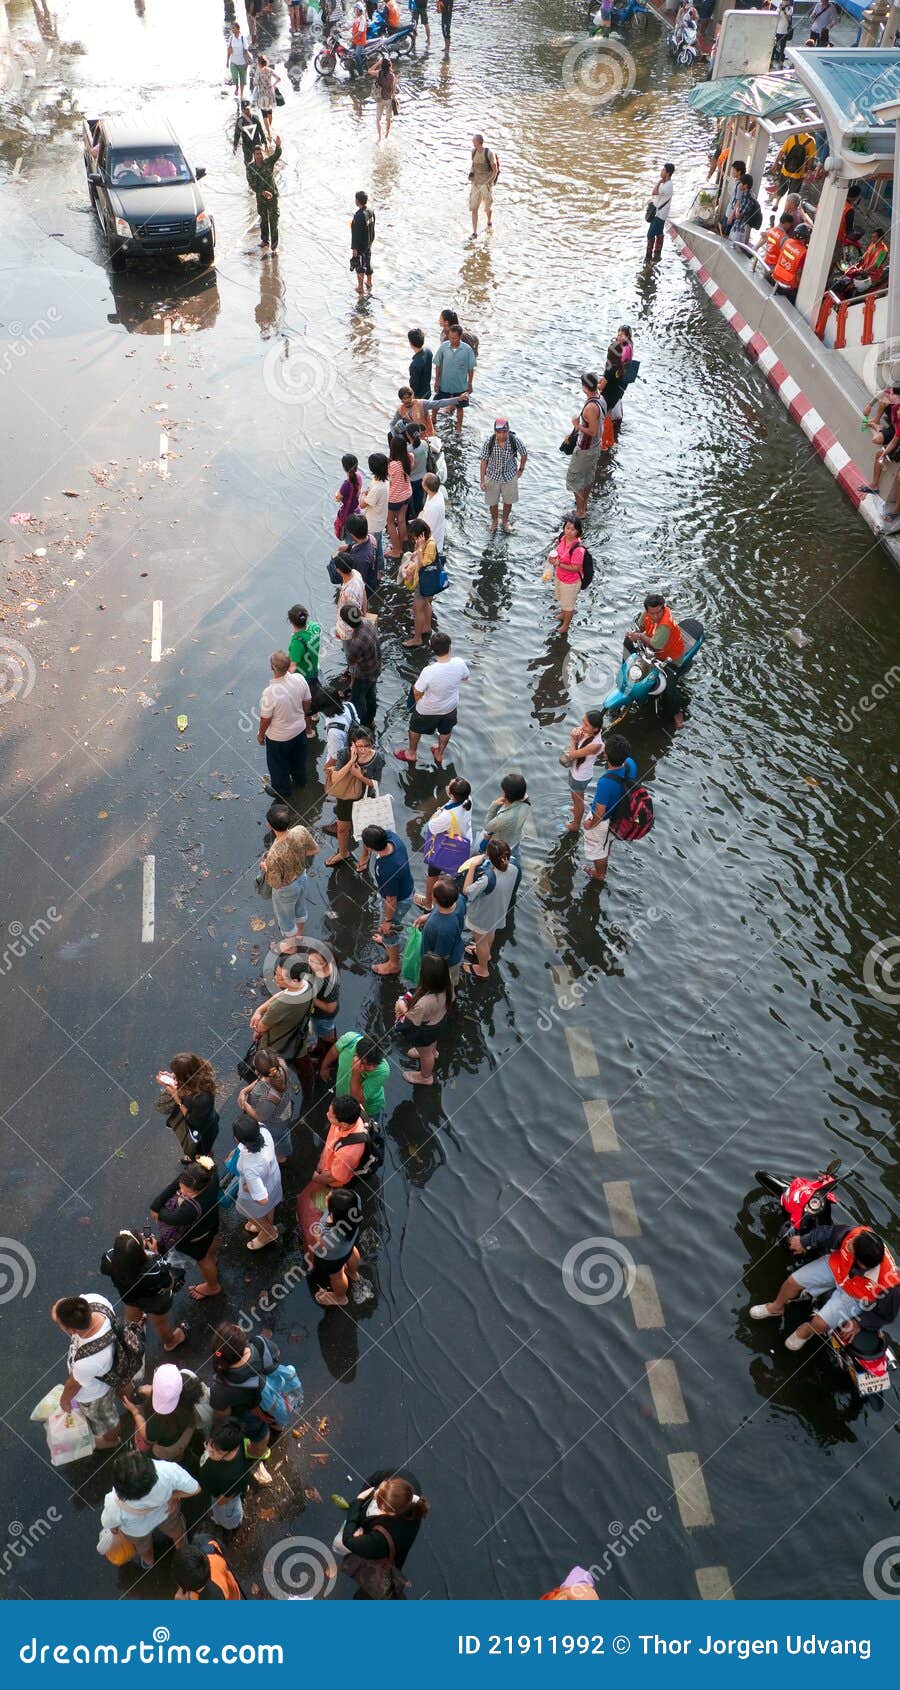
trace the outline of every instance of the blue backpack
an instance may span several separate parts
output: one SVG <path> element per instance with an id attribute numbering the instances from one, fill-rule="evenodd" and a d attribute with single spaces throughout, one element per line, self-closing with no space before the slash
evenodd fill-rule
<path id="1" fill-rule="evenodd" d="M 294 1366 L 288 1363 L 279 1363 L 270 1372 L 266 1373 L 259 1406 L 265 1414 L 271 1418 L 279 1429 L 285 1429 L 292 1425 L 303 1404 L 304 1396 L 302 1384 Z"/>

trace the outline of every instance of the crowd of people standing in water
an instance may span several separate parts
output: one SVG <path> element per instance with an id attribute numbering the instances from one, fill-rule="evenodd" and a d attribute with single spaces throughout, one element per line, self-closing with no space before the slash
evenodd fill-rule
<path id="1" fill-rule="evenodd" d="M 285 648 L 273 651 L 259 701 L 258 739 L 266 758 L 265 846 L 258 864 L 257 890 L 272 903 L 271 990 L 250 1016 L 230 1127 L 220 1129 L 221 1080 L 197 1051 L 177 1051 L 157 1073 L 157 1103 L 174 1149 L 172 1178 L 146 1200 L 151 1222 L 119 1231 L 99 1264 L 111 1294 L 69 1292 L 54 1303 L 51 1316 L 67 1340 L 68 1373 L 52 1417 L 82 1423 L 110 1478 L 98 1548 L 113 1562 L 148 1570 L 166 1549 L 172 1594 L 184 1599 L 236 1599 L 245 1594 L 228 1563 L 228 1540 L 241 1529 L 249 1486 L 270 1486 L 273 1448 L 301 1414 L 302 1390 L 296 1371 L 255 1324 L 225 1318 L 219 1252 L 272 1253 L 273 1276 L 285 1266 L 274 1246 L 296 1240 L 291 1284 L 303 1279 L 322 1310 L 349 1310 L 371 1297 L 363 1231 L 376 1203 L 385 1149 L 386 1086 L 395 1061 L 413 1093 L 437 1084 L 442 1043 L 451 1038 L 462 993 L 476 1010 L 521 880 L 522 842 L 532 816 L 525 774 L 511 767 L 487 804 L 455 766 L 443 775 L 471 672 L 450 617 L 438 628 L 435 610 L 452 572 L 441 424 L 462 436 L 479 366 L 479 338 L 450 307 L 440 313 L 435 347 L 419 326 L 408 330 L 408 366 L 386 436 L 364 458 L 345 452 L 334 490 L 334 541 L 326 568 L 335 620 L 299 602 L 285 608 Z M 550 528 L 545 579 L 552 582 L 561 633 L 567 632 L 594 567 L 584 538 L 601 454 L 614 446 L 635 361 L 631 328 L 622 324 L 597 369 L 587 369 L 560 447 L 573 508 Z M 332 1553 L 363 1594 L 381 1599 L 404 1593 L 403 1565 L 429 1508 L 417 1477 L 399 1465 L 377 1468 L 347 1507 Z M 628 741 L 594 707 L 585 712 L 561 749 L 571 802 L 568 830 L 581 836 L 588 878 L 604 882 L 617 815 L 637 788 L 638 770 Z M 329 940 L 307 933 L 309 881 L 319 866 L 330 874 L 328 902 L 339 887 L 374 902 L 369 965 L 380 992 L 377 1035 L 362 1034 L 342 1017 L 340 963 Z M 479 481 L 491 535 L 510 535 L 529 449 L 500 414 L 478 448 Z M 396 745 L 377 729 L 383 657 L 378 620 L 401 602 L 411 609 L 406 651 L 423 653 L 408 692 L 408 729 Z M 389 792 L 388 770 L 428 762 L 432 800 L 422 831 L 420 870 L 393 808 L 403 794 Z M 651 592 L 627 646 L 676 663 L 685 643 L 662 595 Z M 190 1368 L 171 1358 L 193 1341 L 190 1320 L 210 1303 L 212 1352 Z M 315 823 L 304 799 L 314 751 L 333 817 Z M 283 1171 L 304 1156 L 312 1168 L 286 1215 Z M 234 130 L 251 170 L 263 138 L 246 132 L 246 106 Z M 277 212 L 268 207 L 269 238 L 277 243 Z"/>

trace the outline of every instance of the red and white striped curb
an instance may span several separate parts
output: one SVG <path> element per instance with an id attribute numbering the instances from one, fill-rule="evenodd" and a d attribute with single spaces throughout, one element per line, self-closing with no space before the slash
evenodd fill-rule
<path id="1" fill-rule="evenodd" d="M 818 456 L 871 529 L 879 533 L 882 526 L 881 501 L 866 491 L 867 480 L 761 333 L 754 331 L 680 235 L 672 231 L 673 245 L 688 269 L 694 273 L 708 296 L 740 339 L 747 353 L 761 368 L 769 384 L 780 397 L 792 419 L 800 426 Z"/>

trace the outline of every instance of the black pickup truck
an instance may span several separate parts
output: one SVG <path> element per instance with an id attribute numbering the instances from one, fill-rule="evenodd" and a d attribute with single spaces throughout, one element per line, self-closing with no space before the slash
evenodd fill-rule
<path id="1" fill-rule="evenodd" d="M 113 270 L 123 270 L 129 258 L 157 259 L 194 253 L 203 265 L 213 262 L 215 246 L 214 222 L 204 205 L 198 185 L 206 170 L 189 166 L 173 128 L 163 118 L 143 121 L 120 118 L 95 118 L 83 122 L 84 161 L 91 200 L 104 233 Z"/>

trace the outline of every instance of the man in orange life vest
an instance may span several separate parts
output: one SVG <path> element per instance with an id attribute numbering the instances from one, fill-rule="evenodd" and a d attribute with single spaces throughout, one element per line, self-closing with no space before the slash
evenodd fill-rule
<path id="1" fill-rule="evenodd" d="M 868 1228 L 825 1225 L 808 1232 L 802 1241 L 796 1233 L 789 1238 L 789 1247 L 793 1254 L 816 1253 L 816 1258 L 801 1265 L 785 1280 L 774 1302 L 752 1305 L 749 1316 L 756 1321 L 781 1316 L 787 1303 L 805 1291 L 814 1295 L 832 1292 L 821 1309 L 786 1338 L 786 1348 L 796 1352 L 815 1334 L 824 1336 L 839 1326 L 847 1342 L 861 1329 L 877 1331 L 900 1311 L 900 1272 L 882 1240 Z"/>
<path id="2" fill-rule="evenodd" d="M 684 701 L 677 683 L 677 671 L 684 657 L 687 641 L 661 594 L 652 592 L 645 597 L 643 615 L 639 618 L 638 626 L 625 635 L 624 646 L 626 652 L 642 651 L 659 659 L 668 665 L 669 682 L 663 702 L 677 729 L 684 725 Z"/>

